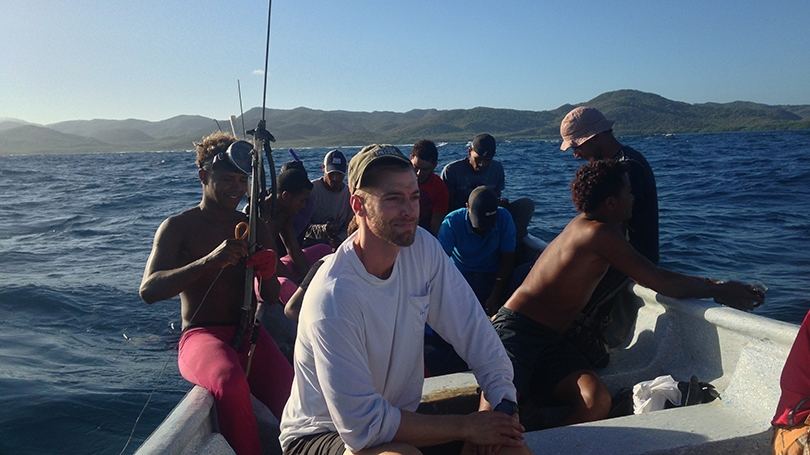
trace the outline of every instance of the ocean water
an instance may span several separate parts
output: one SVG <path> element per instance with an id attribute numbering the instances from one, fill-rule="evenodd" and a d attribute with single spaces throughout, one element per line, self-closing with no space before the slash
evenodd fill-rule
<path id="1" fill-rule="evenodd" d="M 179 299 L 147 305 L 139 299 L 137 291 L 155 230 L 163 219 L 198 203 L 201 195 L 192 152 L 151 152 L 37 156 L 0 156 L 0 454 L 119 454 L 134 433 L 125 453 L 133 453 L 191 386 L 178 375 L 175 347 L 180 335 Z M 810 306 L 810 203 L 810 131 L 704 134 L 621 138 L 622 142 L 644 153 L 657 177 L 660 209 L 661 266 L 679 272 L 722 279 L 758 280 L 768 285 L 767 303 L 755 313 L 798 324 Z M 567 188 L 580 162 L 558 148 L 559 141 L 500 142 L 497 157 L 503 162 L 507 177 L 506 198 L 532 197 L 537 209 L 529 231 L 549 241 L 576 215 Z M 313 178 L 320 176 L 320 162 L 328 149 L 296 149 Z M 440 146 L 440 166 L 466 155 L 466 144 L 452 143 Z M 285 149 L 273 153 L 277 168 L 291 157 Z M 350 157 L 359 149 L 340 148 Z"/>

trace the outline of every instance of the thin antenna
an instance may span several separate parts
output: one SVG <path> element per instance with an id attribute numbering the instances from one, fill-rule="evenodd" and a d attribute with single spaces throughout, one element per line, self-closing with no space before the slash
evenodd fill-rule
<path id="1" fill-rule="evenodd" d="M 262 114 L 261 118 L 263 122 L 265 119 L 266 99 L 267 87 L 267 77 L 269 57 L 270 28 L 270 24 L 272 7 L 272 0 L 269 0 L 268 17 L 266 44 L 265 66 L 264 69 L 264 82 L 263 97 Z"/>
<path id="2" fill-rule="evenodd" d="M 238 91 L 240 107 L 241 122 L 242 124 L 243 139 L 246 139 L 246 132 L 244 118 L 244 113 L 242 101 L 241 89 L 241 85 L 239 79 L 237 81 L 238 87 Z"/>
<path id="3" fill-rule="evenodd" d="M 232 133 L 234 137 L 238 137 L 235 130 L 235 123 L 236 117 L 235 115 L 231 115 L 229 119 L 231 128 L 232 129 Z"/>
<path id="4" fill-rule="evenodd" d="M 219 131 L 221 132 L 222 131 L 221 126 L 220 126 L 218 121 L 215 118 L 214 121 L 215 122 L 217 126 Z"/>

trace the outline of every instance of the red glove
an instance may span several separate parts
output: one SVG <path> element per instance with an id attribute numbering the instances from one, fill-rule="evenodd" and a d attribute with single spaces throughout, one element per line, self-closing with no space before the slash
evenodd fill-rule
<path id="1" fill-rule="evenodd" d="M 275 250 L 263 249 L 265 250 L 260 250 L 252 254 L 246 261 L 246 265 L 254 267 L 254 274 L 255 276 L 263 279 L 272 277 L 275 274 L 277 266 L 277 256 Z"/>

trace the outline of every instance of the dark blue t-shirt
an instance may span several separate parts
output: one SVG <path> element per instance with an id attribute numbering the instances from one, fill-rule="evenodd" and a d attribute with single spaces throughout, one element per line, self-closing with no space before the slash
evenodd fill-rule
<path id="1" fill-rule="evenodd" d="M 659 260 L 659 224 L 657 191 L 654 174 L 647 160 L 637 151 L 624 145 L 617 155 L 612 160 L 625 163 L 631 185 L 634 198 L 632 217 L 628 223 L 628 235 L 630 244 L 640 253 L 656 265 Z"/>

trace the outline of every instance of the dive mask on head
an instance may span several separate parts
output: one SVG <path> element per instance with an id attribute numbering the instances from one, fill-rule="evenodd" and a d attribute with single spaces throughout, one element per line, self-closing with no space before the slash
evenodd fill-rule
<path id="1" fill-rule="evenodd" d="M 252 158 L 251 152 L 254 146 L 248 141 L 240 140 L 231 144 L 225 152 L 218 153 L 212 160 L 212 167 L 216 166 L 219 164 L 223 166 L 228 170 L 234 172 L 239 172 L 245 174 L 251 174 Z"/>

